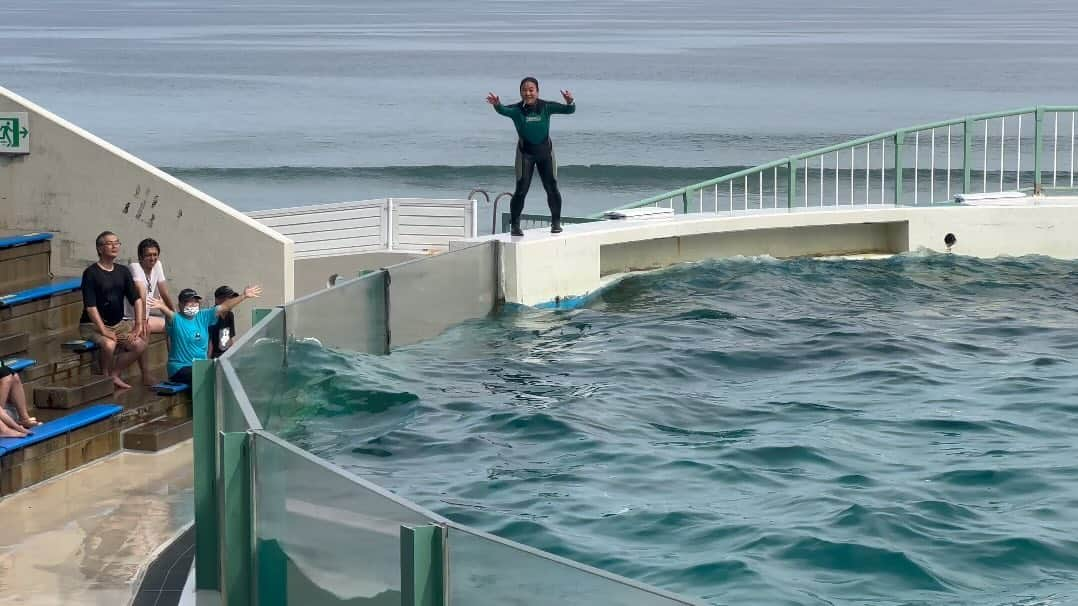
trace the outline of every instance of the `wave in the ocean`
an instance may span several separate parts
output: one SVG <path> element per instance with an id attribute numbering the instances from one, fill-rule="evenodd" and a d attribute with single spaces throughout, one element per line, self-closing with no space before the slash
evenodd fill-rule
<path id="1" fill-rule="evenodd" d="M 166 167 L 162 169 L 180 178 L 222 180 L 249 179 L 285 181 L 307 179 L 350 179 L 380 179 L 397 181 L 426 180 L 440 182 L 450 179 L 465 179 L 480 182 L 484 180 L 500 179 L 513 170 L 512 164 L 500 165 L 337 166 L 275 166 L 253 167 Z M 559 177 L 591 181 L 596 183 L 613 182 L 643 183 L 676 181 L 688 184 L 709 179 L 747 168 L 740 165 L 707 167 L 703 166 L 695 167 L 629 165 L 593 164 L 589 165 L 564 165 L 558 167 Z"/>

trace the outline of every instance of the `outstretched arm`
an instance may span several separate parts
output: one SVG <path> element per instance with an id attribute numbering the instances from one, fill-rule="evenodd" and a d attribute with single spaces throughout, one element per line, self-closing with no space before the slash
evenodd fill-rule
<path id="1" fill-rule="evenodd" d="M 486 98 L 487 102 L 492 106 L 497 113 L 504 116 L 512 116 L 515 112 L 515 108 L 505 106 L 501 104 L 499 96 L 494 94 L 493 92 L 489 92 Z"/>
<path id="2" fill-rule="evenodd" d="M 547 102 L 550 114 L 570 114 L 575 113 L 576 108 L 575 104 L 575 100 L 572 94 L 569 90 L 562 90 L 561 93 L 565 102 L 564 104 L 556 102 L 550 101 Z"/>
<path id="3" fill-rule="evenodd" d="M 216 307 L 216 316 L 219 318 L 223 317 L 241 302 L 247 299 L 258 298 L 262 292 L 261 286 L 247 286 L 240 297 L 234 297 L 222 303 Z"/>
<path id="4" fill-rule="evenodd" d="M 162 312 L 168 322 L 171 323 L 173 319 L 174 313 L 172 309 L 160 298 L 151 298 L 149 301 L 149 305 L 152 309 L 156 309 Z"/>

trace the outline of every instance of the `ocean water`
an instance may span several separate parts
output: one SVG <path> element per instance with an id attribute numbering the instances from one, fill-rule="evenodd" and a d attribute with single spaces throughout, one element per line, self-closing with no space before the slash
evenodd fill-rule
<path id="1" fill-rule="evenodd" d="M 462 197 L 477 186 L 494 193 L 512 189 L 514 132 L 483 100 L 489 90 L 511 102 L 522 75 L 537 75 L 547 98 L 568 87 L 577 97 L 580 111 L 553 124 L 567 214 L 581 215 L 637 200 L 730 170 L 891 128 L 961 115 L 1043 103 L 1076 103 L 1073 4 L 1069 0 L 985 1 L 968 5 L 931 0 L 835 2 L 811 5 L 794 0 L 750 4 L 731 0 L 366 1 L 322 0 L 247 2 L 199 0 L 4 0 L 0 40 L 0 83 L 243 210 L 388 196 Z M 541 188 L 536 182 L 528 209 L 545 210 Z"/>
<path id="2" fill-rule="evenodd" d="M 456 327 L 434 340 L 383 356 L 343 354 L 308 344 L 289 350 L 294 382 L 282 396 L 301 405 L 283 432 L 291 441 L 453 519 L 574 559 L 718 604 L 895 605 L 1050 605 L 1078 603 L 1078 453 L 1073 428 L 1078 420 L 1078 333 L 1078 263 L 1037 257 L 986 259 L 916 252 L 874 261 L 748 258 L 690 264 L 626 278 L 583 309 L 565 312 L 515 308 Z"/>

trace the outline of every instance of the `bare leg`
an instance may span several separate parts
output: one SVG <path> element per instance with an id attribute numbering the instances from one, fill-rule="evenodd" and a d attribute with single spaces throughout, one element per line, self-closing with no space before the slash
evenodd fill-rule
<path id="1" fill-rule="evenodd" d="M 2 405 L 0 405 L 0 437 L 24 437 L 29 433 L 13 419 L 11 418 Z M 15 376 L 13 375 L 0 379 L 0 404 L 5 404 L 8 396 L 14 383 L 11 379 Z"/>
<path id="2" fill-rule="evenodd" d="M 146 346 L 138 359 L 138 365 L 143 384 L 149 386 L 157 382 L 150 374 L 149 370 L 148 351 L 148 339 L 147 339 Z M 149 329 L 150 333 L 164 333 L 165 329 L 164 319 L 158 316 L 150 316 L 147 321 L 147 325 Z"/>
<path id="3" fill-rule="evenodd" d="M 14 404 L 19 414 L 19 424 L 24 427 L 29 428 L 42 424 L 35 418 L 30 416 L 27 404 L 24 387 L 19 376 L 15 374 L 2 380 L 10 389 L 9 393 L 5 394 L 4 391 L 5 387 L 0 387 L 0 402 L 10 402 Z"/>
<path id="4" fill-rule="evenodd" d="M 132 387 L 121 379 L 121 374 L 124 370 L 138 359 L 146 347 L 146 343 L 143 339 L 131 337 L 125 340 L 120 347 L 121 351 L 116 357 L 116 363 L 111 375 L 116 386 L 122 389 Z"/>
<path id="5" fill-rule="evenodd" d="M 111 375 L 114 364 L 114 360 L 117 344 L 115 340 L 102 338 L 98 343 L 100 349 L 99 356 L 99 361 L 102 374 L 107 376 Z"/>

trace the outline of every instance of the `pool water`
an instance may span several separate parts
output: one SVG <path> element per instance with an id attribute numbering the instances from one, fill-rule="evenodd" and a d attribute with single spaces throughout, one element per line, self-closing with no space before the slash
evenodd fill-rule
<path id="1" fill-rule="evenodd" d="M 292 349 L 290 365 L 303 370 L 289 389 L 303 406 L 285 434 L 292 441 L 456 521 L 715 604 L 1063 604 L 1078 600 L 1078 363 L 1078 262 L 1032 257 L 986 260 L 926 253 L 877 260 L 744 258 L 689 264 L 629 277 L 603 292 L 586 308 L 561 313 L 510 306 L 491 318 L 466 323 L 428 342 L 381 357 L 333 352 L 308 344 Z"/>

